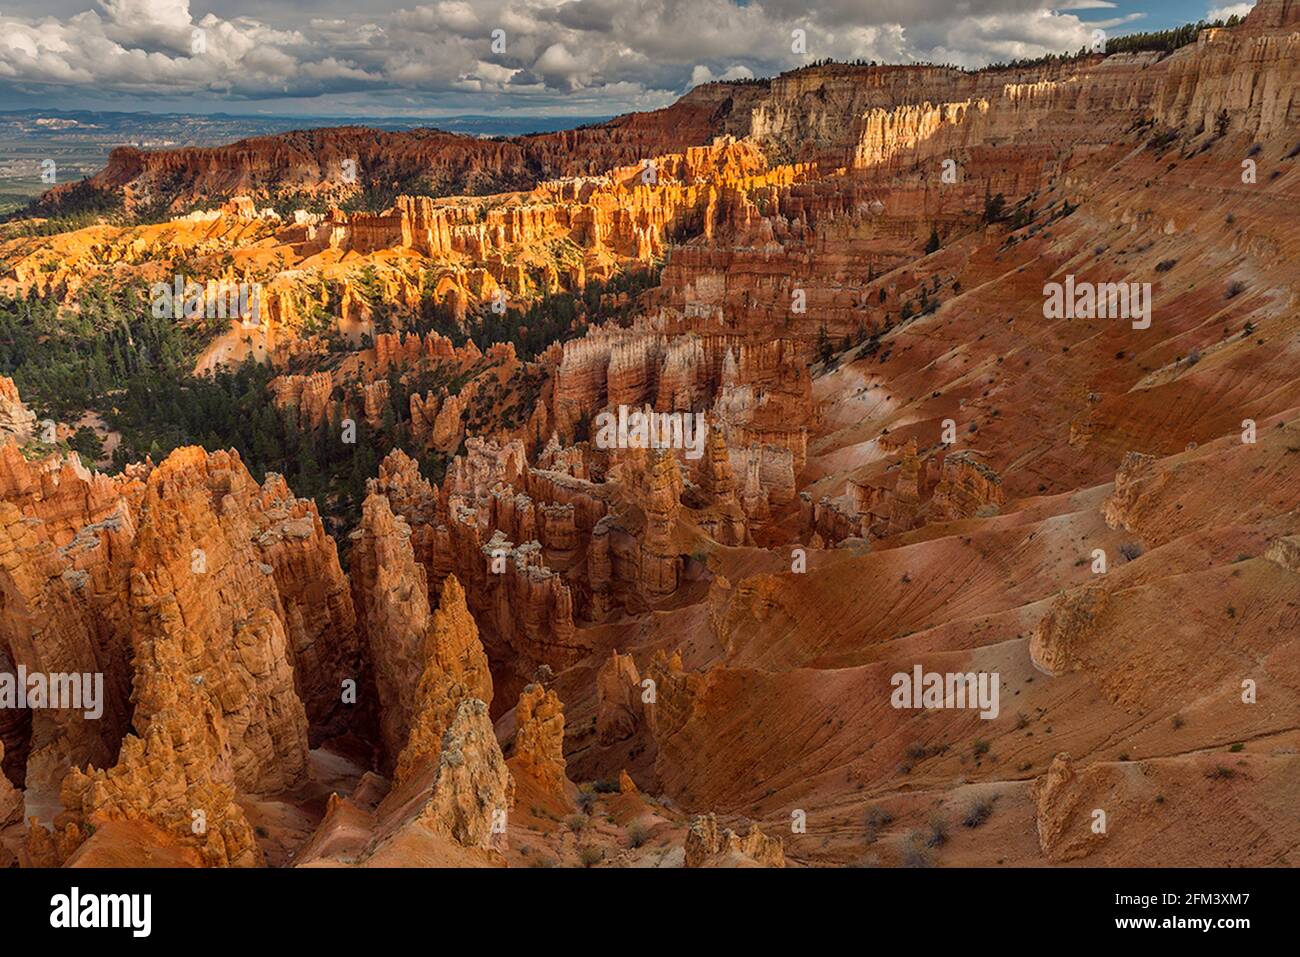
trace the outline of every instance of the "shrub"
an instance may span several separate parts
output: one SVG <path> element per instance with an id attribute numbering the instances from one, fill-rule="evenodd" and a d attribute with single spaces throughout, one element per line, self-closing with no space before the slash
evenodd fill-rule
<path id="1" fill-rule="evenodd" d="M 903 866 L 911 868 L 929 868 L 934 866 L 933 861 L 928 853 L 922 848 L 916 845 L 909 845 L 904 852 L 902 860 Z"/>
<path id="2" fill-rule="evenodd" d="M 968 809 L 962 823 L 968 828 L 976 828 L 986 821 L 992 813 L 993 803 L 992 799 L 978 799 Z"/>
<path id="3" fill-rule="evenodd" d="M 581 862 L 584 867 L 591 867 L 603 860 L 604 856 L 604 851 L 596 846 L 583 846 L 580 850 L 580 858 Z"/>
<path id="4" fill-rule="evenodd" d="M 1126 561 L 1132 561 L 1139 557 L 1143 554 L 1143 549 L 1139 543 L 1126 543 L 1121 545 L 1119 551 Z"/>
<path id="5" fill-rule="evenodd" d="M 1154 151 L 1159 152 L 1166 149 L 1178 140 L 1178 134 L 1176 130 L 1165 130 L 1154 135 L 1148 143 L 1148 148 Z"/>
<path id="6" fill-rule="evenodd" d="M 867 820 L 868 826 L 877 827 L 883 827 L 893 822 L 894 818 L 890 813 L 877 805 L 873 805 L 867 812 Z"/>
<path id="7" fill-rule="evenodd" d="M 948 823 L 941 818 L 936 816 L 930 819 L 927 833 L 925 837 L 925 843 L 927 847 L 939 847 L 946 843 L 948 836 Z"/>
<path id="8" fill-rule="evenodd" d="M 629 847 L 634 848 L 638 848 L 644 845 L 648 835 L 644 826 L 639 823 L 633 823 L 629 828 L 627 834 Z"/>
<path id="9" fill-rule="evenodd" d="M 1001 192 L 991 197 L 987 197 L 985 201 L 984 220 L 987 223 L 995 223 L 1005 219 L 1005 198 Z"/>

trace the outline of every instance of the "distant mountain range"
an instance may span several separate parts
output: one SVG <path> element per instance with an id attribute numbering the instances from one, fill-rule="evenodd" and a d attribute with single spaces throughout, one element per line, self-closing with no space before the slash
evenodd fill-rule
<path id="1" fill-rule="evenodd" d="M 239 115 L 24 109 L 0 112 L 0 214 L 20 208 L 52 185 L 42 178 L 43 162 L 54 160 L 56 183 L 65 183 L 89 176 L 106 167 L 110 150 L 120 146 L 134 146 L 145 150 L 181 147 L 210 147 L 247 138 L 322 127 L 359 126 L 387 131 L 428 128 L 477 137 L 509 137 L 551 132 L 603 121 L 608 117 L 556 117 L 468 115 L 441 117 L 371 118 L 324 116 L 249 116 Z"/>
<path id="2" fill-rule="evenodd" d="M 207 114 L 42 110 L 29 109 L 14 111 L 0 111 L 0 135 L 20 134 L 37 137 L 56 137 L 81 134 L 123 137 L 116 145 L 148 145 L 150 139 L 165 138 L 169 145 L 210 145 L 243 137 L 322 127 L 361 126 L 387 130 L 429 128 L 480 136 L 513 136 L 556 131 L 605 120 L 608 116 L 580 117 L 503 116 L 474 114 L 440 117 L 251 116 L 220 113 Z"/>

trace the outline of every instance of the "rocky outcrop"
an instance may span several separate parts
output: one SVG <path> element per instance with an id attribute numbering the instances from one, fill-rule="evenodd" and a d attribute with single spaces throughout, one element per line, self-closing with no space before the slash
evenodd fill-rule
<path id="1" fill-rule="evenodd" d="M 645 517 L 645 528 L 641 543 L 641 583 L 651 597 L 672 593 L 676 589 L 680 570 L 678 552 L 674 538 L 675 524 L 680 504 L 679 499 L 681 480 L 676 460 L 670 451 L 658 450 L 650 452 L 648 472 L 645 481 L 645 495 L 642 506 Z"/>
<path id="2" fill-rule="evenodd" d="M 561 701 L 555 692 L 535 683 L 524 687 L 515 711 L 516 734 L 513 754 L 509 762 L 515 774 L 528 776 L 538 783 L 544 792 L 563 799 L 568 784 L 564 754 L 564 718 Z"/>
<path id="3" fill-rule="evenodd" d="M 294 688 L 293 664 L 283 623 L 288 617 L 276 586 L 274 570 L 263 563 L 255 542 L 261 492 L 236 454 L 189 448 L 176 451 L 149 476 L 144 507 L 146 516 L 137 539 L 131 584 L 136 646 L 136 673 L 150 658 L 148 642 L 171 640 L 174 609 L 202 647 L 187 647 L 184 678 L 219 705 L 228 730 L 235 783 L 249 792 L 264 793 L 288 788 L 302 779 L 306 756 L 306 714 Z M 136 681 L 137 725 L 142 693 Z"/>
<path id="4" fill-rule="evenodd" d="M 634 794 L 640 791 L 626 769 L 620 770 L 619 781 L 619 794 Z"/>
<path id="5" fill-rule="evenodd" d="M 1141 518 L 1142 498 L 1154 489 L 1158 489 L 1165 480 L 1160 474 L 1156 456 L 1143 453 L 1128 452 L 1115 474 L 1114 489 L 1103 505 L 1103 515 L 1107 524 L 1113 528 L 1124 528 L 1131 531 L 1135 530 Z"/>
<path id="6" fill-rule="evenodd" d="M 671 656 L 660 650 L 655 653 L 644 675 L 652 680 L 654 691 L 654 703 L 645 707 L 647 723 L 656 739 L 661 744 L 669 740 L 683 728 L 693 713 L 706 677 L 698 672 L 685 670 L 680 651 L 675 651 Z"/>
<path id="7" fill-rule="evenodd" d="M 631 737 L 643 721 L 643 713 L 641 679 L 632 655 L 621 655 L 616 651 L 602 663 L 596 675 L 597 716 L 596 731 L 599 741 L 605 746 Z"/>
<path id="8" fill-rule="evenodd" d="M 907 531 L 915 524 L 920 503 L 921 490 L 924 485 L 926 473 L 926 462 L 918 456 L 915 440 L 910 440 L 901 452 L 898 475 L 891 504 L 890 531 L 897 532 Z"/>
<path id="9" fill-rule="evenodd" d="M 713 867 L 784 867 L 784 855 L 781 839 L 765 836 L 753 823 L 743 837 L 727 828 L 719 828 L 715 815 L 709 814 L 695 819 L 687 832 L 685 844 L 685 867 L 690 868 Z"/>
<path id="10" fill-rule="evenodd" d="M 12 823 L 22 820 L 24 812 L 24 799 L 21 791 L 16 788 L 2 772 L 0 772 L 0 828 Z M 3 762 L 4 753 L 3 742 L 0 742 L 0 763 Z"/>
<path id="11" fill-rule="evenodd" d="M 940 479 L 930 503 L 928 517 L 932 521 L 956 520 L 995 513 L 1005 500 L 1001 481 L 995 472 L 968 452 L 955 452 L 945 457 L 940 472 Z"/>
<path id="12" fill-rule="evenodd" d="M 17 782 L 51 796 L 69 765 L 92 763 L 100 766 L 111 765 L 128 724 L 130 679 L 129 620 L 126 591 L 134 529 L 130 508 L 125 506 L 101 523 L 87 523 L 67 546 L 59 548 L 51 536 L 59 532 L 57 521 L 48 523 L 35 516 L 24 517 L 16 505 L 0 501 L 0 660 L 6 673 L 15 674 L 20 666 L 30 674 L 61 674 L 85 676 L 81 694 L 98 696 L 98 709 L 85 699 L 81 708 L 64 707 L 0 712 L 0 738 L 10 749 L 10 768 Z M 37 514 L 53 503 L 38 498 L 29 504 Z M 66 476 L 65 491 L 80 483 L 74 476 Z"/>
<path id="13" fill-rule="evenodd" d="M 262 562 L 255 542 L 261 493 L 235 454 L 179 449 L 149 475 L 131 573 L 134 733 L 125 737 L 116 764 L 106 770 L 71 771 L 63 783 L 61 796 L 71 824 L 82 829 L 98 820 L 144 819 L 199 849 L 208 864 L 237 866 L 261 863 L 261 853 L 235 797 L 236 792 L 269 793 L 288 789 L 304 780 L 307 756 L 307 716 L 294 688 L 294 669 L 284 625 L 286 615 L 270 566 Z"/>
<path id="14" fill-rule="evenodd" d="M 436 832 L 446 834 L 464 846 L 486 848 L 504 848 L 506 840 L 505 831 L 494 831 L 494 821 L 503 821 L 514 800 L 514 783 L 493 732 L 486 703 L 467 697 L 461 701 L 441 744 L 437 775 L 430 795 L 420 812 L 418 821 Z"/>
<path id="15" fill-rule="evenodd" d="M 351 566 L 353 595 L 378 698 L 382 744 L 388 765 L 392 766 L 408 740 L 412 721 L 417 713 L 417 694 L 425 669 L 427 644 L 431 621 L 428 587 L 424 568 L 416 562 L 411 543 L 411 527 L 393 514 L 387 497 L 373 492 L 364 501 L 360 526 L 352 534 Z"/>
<path id="16" fill-rule="evenodd" d="M 1108 774 L 1102 769 L 1088 768 L 1081 772 L 1076 771 L 1069 754 L 1062 753 L 1054 757 L 1046 773 L 1036 778 L 1031 788 L 1031 795 L 1035 803 L 1037 832 L 1042 853 L 1052 862 L 1059 863 L 1087 857 L 1105 842 L 1106 833 L 1095 811 L 1104 811 Z"/>
<path id="17" fill-rule="evenodd" d="M 464 591 L 453 574 L 444 581 L 438 608 L 433 614 L 424 638 L 424 667 L 415 696 L 414 717 L 407 741 L 396 762 L 395 783 L 402 784 L 420 765 L 438 762 L 443 739 L 463 700 L 471 698 L 490 704 L 493 696 L 493 686 L 487 658 L 479 641 L 477 628 L 466 604 Z"/>
<path id="18" fill-rule="evenodd" d="M 22 443 L 30 439 L 35 431 L 36 423 L 36 415 L 23 404 L 13 380 L 0 375 L 0 441 L 7 441 L 10 436 Z"/>
<path id="19" fill-rule="evenodd" d="M 340 567 L 336 544 L 325 531 L 314 501 L 294 497 L 281 476 L 269 474 L 260 492 L 260 508 L 254 515 L 259 529 L 255 540 L 262 562 L 270 568 L 284 611 L 282 620 L 292 658 L 296 690 L 305 707 L 314 742 L 345 731 L 349 723 L 348 707 L 343 702 L 344 682 L 360 680 L 362 671 L 356 617 L 350 586 Z"/>
<path id="20" fill-rule="evenodd" d="M 1268 560 L 1293 572 L 1300 573 L 1300 535 L 1293 535 L 1279 538 L 1270 544 L 1264 556 Z"/>
<path id="21" fill-rule="evenodd" d="M 1089 657 L 1089 640 L 1100 626 L 1101 621 L 1111 603 L 1109 591 L 1099 585 L 1090 585 L 1063 595 L 1055 601 L 1048 612 L 1035 627 L 1030 641 L 1029 652 L 1035 667 L 1049 675 L 1061 675 L 1076 669 Z"/>

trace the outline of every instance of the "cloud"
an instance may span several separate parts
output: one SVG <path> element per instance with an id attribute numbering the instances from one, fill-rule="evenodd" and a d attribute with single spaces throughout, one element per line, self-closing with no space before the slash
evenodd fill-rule
<path id="1" fill-rule="evenodd" d="M 583 85 L 584 78 L 590 76 L 583 64 L 567 48 L 562 42 L 549 45 L 532 66 L 532 72 L 550 84 L 569 89 L 575 89 Z"/>
<path id="2" fill-rule="evenodd" d="M 1211 21 L 1226 19 L 1234 15 L 1243 18 L 1253 9 L 1255 3 L 1251 0 L 1251 2 L 1243 2 L 1210 9 L 1204 18 Z"/>
<path id="3" fill-rule="evenodd" d="M 130 98 L 135 109 L 152 97 L 228 106 L 238 100 L 322 101 L 312 109 L 327 113 L 340 104 L 377 113 L 512 110 L 604 114 L 662 106 L 700 82 L 775 74 L 825 57 L 898 62 L 929 61 L 975 67 L 994 61 L 1076 49 L 1090 42 L 1092 31 L 1127 20 L 1084 21 L 1074 11 L 1109 11 L 1110 0 L 857 0 L 754 0 L 742 5 L 730 0 L 449 0 L 408 6 L 313 4 L 314 16 L 303 16 L 295 0 L 266 0 L 259 18 L 195 13 L 189 0 L 80 0 L 94 7 L 61 17 L 15 14 L 0 17 L 0 89 L 47 98 Z M 806 49 L 797 53 L 791 35 L 804 30 Z M 211 0 L 223 9 L 235 0 Z"/>

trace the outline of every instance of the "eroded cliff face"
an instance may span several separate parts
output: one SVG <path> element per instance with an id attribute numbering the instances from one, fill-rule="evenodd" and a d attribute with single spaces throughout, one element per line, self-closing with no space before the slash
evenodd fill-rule
<path id="1" fill-rule="evenodd" d="M 27 729 L 10 724 L 9 755 L 20 758 L 27 795 L 39 808 L 61 797 L 67 812 L 58 821 L 82 834 L 102 821 L 137 820 L 156 825 L 179 843 L 196 845 L 210 864 L 252 864 L 262 859 L 234 796 L 284 791 L 306 777 L 309 700 L 319 735 L 337 733 L 341 682 L 357 671 L 354 617 L 334 542 L 324 534 L 313 504 L 295 499 L 276 475 L 259 488 L 235 454 L 180 449 L 155 468 L 147 465 L 110 480 L 56 456 L 28 463 L 12 444 L 6 452 L 6 594 L 3 634 L 6 659 L 31 673 L 103 676 L 99 708 L 32 707 Z"/>
<path id="2" fill-rule="evenodd" d="M 455 576 L 448 576 L 443 583 L 439 605 L 425 635 L 424 668 L 417 691 L 416 718 L 397 763 L 395 781 L 400 784 L 420 764 L 439 761 L 444 736 L 450 728 L 462 700 L 470 697 L 489 705 L 494 697 L 488 661 L 478 638 L 478 631 L 466 605 L 464 592 Z"/>
<path id="3" fill-rule="evenodd" d="M 598 173 L 615 166 L 637 163 L 652 152 L 676 152 L 695 145 L 707 145 L 716 134 L 743 129 L 747 105 L 762 89 L 738 90 L 723 83 L 699 87 L 674 105 L 659 111 L 628 114 L 580 129 L 528 136 L 487 140 L 429 129 L 390 133 L 361 127 L 341 127 L 253 138 L 223 147 L 145 151 L 125 146 L 111 153 L 107 168 L 90 180 L 94 190 L 125 193 L 133 204 L 164 200 L 177 208 L 206 196 L 232 197 L 246 193 L 259 199 L 279 194 L 321 190 L 342 199 L 371 183 L 408 183 L 439 194 L 478 194 L 530 188 L 540 178 Z M 46 203 L 57 210 L 66 191 L 56 190 Z M 345 175 L 346 160 L 353 162 L 351 175 Z"/>
<path id="4" fill-rule="evenodd" d="M 566 764 L 564 756 L 564 715 L 561 701 L 556 693 L 538 684 L 531 684 L 525 687 L 515 708 L 516 730 L 514 752 L 511 759 L 514 774 L 529 776 L 546 794 L 563 799 L 568 789 L 568 782 L 565 773 Z"/>
<path id="5" fill-rule="evenodd" d="M 33 416 L 0 380 L 0 575 L 0 664 L 106 673 L 104 719 L 48 712 L 0 715 L 2 821 L 26 802 L 39 822 L 0 830 L 32 862 L 93 858 L 131 826 L 168 850 L 209 864 L 767 866 L 788 864 L 1205 863 L 1197 834 L 1212 834 L 1216 863 L 1291 861 L 1298 836 L 1283 801 L 1296 777 L 1297 366 L 1294 195 L 1300 13 L 1287 0 L 1266 0 L 1237 29 L 1209 32 L 1175 54 L 1089 57 L 1021 71 L 818 66 L 760 84 L 702 89 L 667 116 L 521 142 L 469 144 L 437 134 L 376 137 L 362 166 L 515 192 L 483 197 L 404 195 L 383 213 L 330 213 L 281 222 L 256 207 L 290 181 L 332 191 L 319 165 L 360 145 L 350 130 L 315 134 L 311 163 L 296 140 L 117 158 L 100 180 L 142 191 L 175 174 L 185 196 L 247 192 L 251 197 L 168 226 L 175 254 L 234 258 L 219 274 L 264 278 L 273 295 L 255 353 L 277 367 L 268 398 L 314 435 L 349 420 L 382 431 L 398 388 L 410 440 L 379 463 L 341 562 L 317 510 L 274 475 L 259 486 L 233 454 L 184 449 L 109 479 L 34 446 Z M 468 343 L 402 323 L 430 303 L 459 330 L 502 297 L 512 318 L 529 302 L 647 265 L 662 266 L 659 285 L 634 299 L 608 298 L 541 350 Z M 137 277 L 154 279 L 164 229 L 102 226 L 59 236 L 6 240 L 4 288 L 70 297 L 93 276 L 92 247 Z M 1066 279 L 1151 284 L 1151 320 L 1045 317 L 1045 287 Z M 907 709 L 891 705 L 891 677 L 916 669 L 997 676 L 1001 709 Z M 641 449 L 602 427 L 630 413 L 702 416 L 698 442 Z M 262 835 L 267 806 L 292 805 L 314 828 L 295 842 Z M 311 327 L 322 315 L 357 348 L 331 353 Z M 249 355 L 227 337 L 204 355 L 203 369 Z M 935 821 L 955 825 L 946 843 L 923 840 Z"/>

